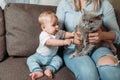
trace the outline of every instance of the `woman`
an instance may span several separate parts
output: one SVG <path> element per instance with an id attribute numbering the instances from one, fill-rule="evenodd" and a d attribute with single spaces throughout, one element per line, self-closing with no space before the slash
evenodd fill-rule
<path id="1" fill-rule="evenodd" d="M 108 1 L 109 0 L 62 0 L 59 4 L 57 8 L 57 14 L 61 28 L 63 28 L 63 25 L 65 25 L 66 30 L 71 32 L 74 31 L 75 26 L 77 25 L 82 14 L 82 10 L 84 9 L 89 11 L 93 11 L 92 10 L 103 14 L 103 27 L 106 27 L 110 30 L 107 32 L 103 32 L 100 30 L 94 33 L 90 33 L 89 36 L 89 42 L 92 43 L 98 43 L 102 40 L 110 40 L 114 43 L 120 44 L 120 33 L 118 25 L 116 19 L 113 7 L 112 6 Z M 118 62 L 118 60 L 114 55 L 111 50 L 105 47 L 101 47 L 91 52 L 91 55 L 87 55 L 73 58 L 74 59 L 70 59 L 69 56 L 74 52 L 75 48 L 74 44 L 64 49 L 64 60 L 67 67 L 74 73 L 77 80 L 120 80 L 120 65 Z M 74 42 L 77 44 L 80 44 L 81 42 L 81 41 L 76 34 Z"/>

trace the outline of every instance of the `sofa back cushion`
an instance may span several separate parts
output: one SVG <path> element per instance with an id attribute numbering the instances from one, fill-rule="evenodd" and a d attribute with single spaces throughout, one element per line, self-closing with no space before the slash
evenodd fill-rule
<path id="1" fill-rule="evenodd" d="M 8 3 L 4 10 L 5 15 L 6 27 L 6 43 L 7 51 L 10 57 L 11 56 L 28 56 L 32 54 L 36 51 L 36 49 L 38 46 L 39 42 L 38 37 L 41 31 L 40 27 L 38 23 L 38 18 L 39 14 L 43 11 L 50 10 L 54 12 L 56 11 L 56 7 L 54 6 L 48 6 L 38 5 L 26 4 L 14 3 L 10 3 L 9 5 Z"/>
<path id="2" fill-rule="evenodd" d="M 0 8 L 0 61 L 2 61 L 4 57 L 6 52 L 5 49 L 5 29 L 4 24 L 3 13 L 1 7 Z"/>

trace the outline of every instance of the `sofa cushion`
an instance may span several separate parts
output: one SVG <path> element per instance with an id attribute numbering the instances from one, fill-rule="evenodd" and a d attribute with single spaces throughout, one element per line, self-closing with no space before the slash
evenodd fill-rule
<path id="1" fill-rule="evenodd" d="M 4 10 L 5 14 L 6 28 L 6 37 L 7 51 L 10 57 L 11 56 L 28 56 L 32 54 L 36 51 L 36 49 L 38 46 L 38 41 L 39 43 L 38 38 L 39 34 L 41 31 L 41 30 L 38 23 L 38 17 L 41 12 L 46 10 L 50 10 L 54 12 L 56 11 L 56 7 L 54 6 L 48 6 L 38 5 L 26 4 L 14 3 L 10 3 L 9 5 L 8 3 Z"/>
<path id="2" fill-rule="evenodd" d="M 26 64 L 26 58 L 11 57 L 8 58 L 2 62 L 0 64 L 0 80 L 31 80 L 29 76 L 29 72 L 30 73 L 28 69 L 28 66 Z M 73 74 L 67 67 L 63 66 L 64 67 L 61 67 L 59 71 L 55 73 L 54 78 L 56 80 L 75 80 L 75 76 Z M 45 76 L 39 79 L 37 80 L 51 80 L 49 79 Z"/>
<path id="3" fill-rule="evenodd" d="M 5 51 L 5 30 L 4 27 L 5 29 L 4 25 L 3 14 L 1 7 L 0 9 L 0 61 L 2 61 L 4 57 L 6 52 Z"/>

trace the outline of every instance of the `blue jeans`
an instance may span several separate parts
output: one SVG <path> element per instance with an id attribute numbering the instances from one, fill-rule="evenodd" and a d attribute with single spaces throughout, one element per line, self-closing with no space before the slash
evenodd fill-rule
<path id="1" fill-rule="evenodd" d="M 74 73 L 77 80 L 120 80 L 120 64 L 112 65 L 106 65 L 98 66 L 97 63 L 100 58 L 106 55 L 109 55 L 114 56 L 111 51 L 108 48 L 102 47 L 95 50 L 95 51 L 90 54 L 92 55 L 88 55 L 77 57 L 70 59 L 69 56 L 70 58 L 70 53 L 71 55 L 74 51 L 74 49 L 70 48 L 65 49 L 64 54 L 64 60 L 67 67 Z"/>
<path id="2" fill-rule="evenodd" d="M 32 55 L 27 58 L 27 64 L 29 68 L 30 72 L 41 71 L 43 71 L 41 67 L 41 66 L 45 65 L 47 69 L 48 68 L 50 69 L 54 72 L 53 73 L 57 71 L 62 65 L 63 63 L 61 58 L 57 55 L 50 57 L 52 56 L 47 57 L 49 56 L 43 56 L 38 53 L 36 53 Z"/>

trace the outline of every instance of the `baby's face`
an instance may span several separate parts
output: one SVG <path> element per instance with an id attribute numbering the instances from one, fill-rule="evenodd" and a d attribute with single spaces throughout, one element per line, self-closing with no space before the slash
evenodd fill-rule
<path id="1" fill-rule="evenodd" d="M 49 17 L 47 21 L 46 19 L 45 26 L 44 32 L 45 31 L 50 34 L 54 35 L 59 31 L 58 20 L 56 17 Z"/>

